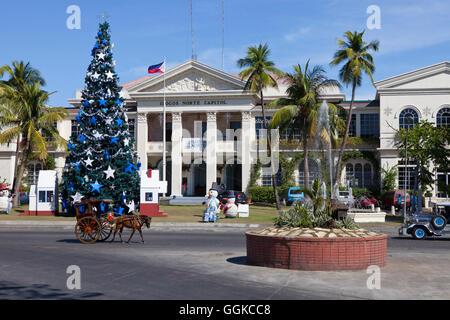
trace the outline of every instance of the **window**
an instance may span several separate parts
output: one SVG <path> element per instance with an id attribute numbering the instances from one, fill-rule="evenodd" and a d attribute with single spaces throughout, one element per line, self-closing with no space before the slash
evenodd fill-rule
<path id="1" fill-rule="evenodd" d="M 378 138 L 380 134 L 379 131 L 379 115 L 377 114 L 361 114 L 360 117 L 360 125 L 361 129 L 360 136 L 364 138 L 365 137 L 369 137 Z"/>
<path id="2" fill-rule="evenodd" d="M 261 134 L 260 135 L 260 130 L 263 129 L 264 129 L 264 118 L 262 117 L 255 117 L 255 122 L 256 134 L 256 138 L 259 139 Z M 271 118 L 272 117 L 266 116 L 266 117 L 267 124 L 268 126 Z"/>
<path id="3" fill-rule="evenodd" d="M 407 130 L 411 129 L 419 122 L 419 118 L 418 114 L 414 109 L 408 108 L 403 110 L 400 114 L 399 119 L 399 128 L 402 129 L 407 129 Z"/>
<path id="4" fill-rule="evenodd" d="M 43 203 L 46 202 L 45 199 L 45 191 L 39 191 L 39 203 Z"/>
<path id="5" fill-rule="evenodd" d="M 149 193 L 145 193 L 145 200 L 146 202 L 150 202 L 153 201 L 153 193 L 151 192 L 147 192 Z"/>
<path id="6" fill-rule="evenodd" d="M 349 136 L 354 137 L 358 136 L 357 135 L 356 128 L 356 114 L 352 114 L 352 116 L 349 129 Z"/>
<path id="7" fill-rule="evenodd" d="M 353 186 L 354 180 L 354 169 L 353 164 L 349 163 L 347 164 L 346 165 L 346 183 L 351 186 Z"/>
<path id="8" fill-rule="evenodd" d="M 53 202 L 54 198 L 54 192 L 52 191 L 47 191 L 47 202 Z"/>
<path id="9" fill-rule="evenodd" d="M 131 137 L 135 139 L 135 119 L 129 119 L 128 124 L 129 130 Z"/>
<path id="10" fill-rule="evenodd" d="M 73 120 L 71 122 L 71 131 L 73 136 L 79 136 L 81 132 L 79 123 L 77 122 L 79 121 Z"/>
<path id="11" fill-rule="evenodd" d="M 309 185 L 312 185 L 313 181 L 318 178 L 320 178 L 320 172 L 318 162 L 312 159 L 308 159 L 309 173 Z M 301 186 L 305 186 L 305 179 L 304 166 L 304 162 L 303 160 L 300 164 L 299 169 L 299 185 Z"/>
<path id="12" fill-rule="evenodd" d="M 373 186 L 372 172 L 372 168 L 370 164 L 366 163 L 364 166 L 363 177 L 363 184 L 364 188 L 369 188 Z"/>
<path id="13" fill-rule="evenodd" d="M 39 163 L 32 163 L 28 165 L 27 172 L 28 185 L 36 185 L 38 181 L 39 173 L 42 169 L 42 165 Z"/>
<path id="14" fill-rule="evenodd" d="M 359 188 L 361 188 L 363 184 L 363 180 L 362 165 L 358 163 L 358 164 L 355 165 L 355 176 L 354 187 Z"/>
<path id="15" fill-rule="evenodd" d="M 439 110 L 436 117 L 437 119 L 437 125 L 438 127 L 442 126 L 445 127 L 449 127 L 450 125 L 450 108 L 448 107 L 447 107 Z"/>
<path id="16" fill-rule="evenodd" d="M 398 181 L 399 189 L 404 190 L 406 184 L 406 189 L 408 190 L 412 190 L 414 189 L 415 177 L 415 164 L 411 163 L 408 163 L 407 170 L 405 170 L 405 165 L 403 161 L 399 161 L 398 170 Z"/>
<path id="17" fill-rule="evenodd" d="M 292 130 L 290 128 L 286 130 L 280 135 L 280 140 L 286 140 L 290 138 L 293 139 L 300 139 L 300 130 L 296 128 L 294 130 L 293 134 L 291 135 Z"/>
<path id="18" fill-rule="evenodd" d="M 436 196 L 439 198 L 448 198 L 450 195 L 446 193 L 445 187 L 446 189 L 450 183 L 450 172 L 445 172 L 444 170 L 438 169 L 436 175 L 437 175 L 436 184 Z"/>
<path id="19" fill-rule="evenodd" d="M 263 172 L 262 177 L 262 185 L 265 186 L 272 186 L 272 177 L 271 173 L 267 173 L 272 171 L 271 170 L 270 164 L 269 166 L 266 166 Z M 281 166 L 280 166 L 278 171 L 277 171 L 275 176 L 276 180 L 277 186 L 280 186 L 281 184 Z"/>

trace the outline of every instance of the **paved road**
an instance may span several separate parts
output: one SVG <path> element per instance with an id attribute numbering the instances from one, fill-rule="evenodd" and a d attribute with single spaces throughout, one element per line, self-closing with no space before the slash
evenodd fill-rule
<path id="1" fill-rule="evenodd" d="M 369 275 L 364 271 L 326 272 L 310 272 L 274 269 L 249 266 L 245 264 L 245 236 L 243 230 L 232 232 L 172 232 L 151 231 L 144 234 L 147 243 L 141 245 L 137 234 L 132 244 L 110 243 L 98 243 L 94 245 L 82 245 L 76 239 L 72 231 L 0 231 L 0 299 L 221 299 L 410 299 L 435 299 L 450 298 L 450 238 L 422 241 L 395 237 L 395 230 L 389 230 L 390 236 L 388 243 L 388 264 L 381 272 L 381 290 L 368 290 L 366 282 Z M 70 265 L 78 265 L 81 269 L 81 290 L 68 290 L 66 286 L 68 276 L 65 269 Z"/>

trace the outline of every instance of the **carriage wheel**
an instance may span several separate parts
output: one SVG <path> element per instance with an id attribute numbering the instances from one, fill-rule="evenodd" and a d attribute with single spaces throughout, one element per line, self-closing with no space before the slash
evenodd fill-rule
<path id="1" fill-rule="evenodd" d="M 90 217 L 84 217 L 78 221 L 75 227 L 75 233 L 80 242 L 84 244 L 91 244 L 96 242 L 99 238 L 101 234 L 101 226 L 97 219 Z"/>
<path id="2" fill-rule="evenodd" d="M 105 241 L 110 237 L 112 233 L 112 229 L 111 225 L 107 219 L 106 218 L 102 218 L 101 220 L 100 218 L 101 232 L 98 241 Z"/>

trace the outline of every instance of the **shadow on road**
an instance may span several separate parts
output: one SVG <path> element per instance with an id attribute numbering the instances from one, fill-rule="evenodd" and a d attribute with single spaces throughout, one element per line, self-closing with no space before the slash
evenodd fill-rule
<path id="1" fill-rule="evenodd" d="M 227 262 L 239 265 L 247 265 L 247 257 L 245 256 L 238 256 L 240 257 L 235 257 L 229 258 L 226 260 Z"/>
<path id="2" fill-rule="evenodd" d="M 43 284 L 34 284 L 30 286 L 25 286 L 19 285 L 15 283 L 6 281 L 0 281 L 0 300 L 10 299 L 19 300 L 46 300 L 44 299 L 53 300 L 75 300 L 95 298 L 96 299 L 103 295 L 102 293 L 90 292 L 78 294 L 74 291 L 75 292 L 66 292 L 62 290 L 50 287 L 49 285 Z"/>

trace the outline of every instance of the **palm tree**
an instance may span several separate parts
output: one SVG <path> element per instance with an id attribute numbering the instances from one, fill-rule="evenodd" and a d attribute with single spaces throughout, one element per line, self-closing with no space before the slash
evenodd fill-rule
<path id="1" fill-rule="evenodd" d="M 339 79 L 348 86 L 348 85 L 352 84 L 352 97 L 348 112 L 347 123 L 338 158 L 335 175 L 335 180 L 338 184 L 341 172 L 341 164 L 349 132 L 351 121 L 356 88 L 361 85 L 363 72 L 369 76 L 374 86 L 373 73 L 375 69 L 373 58 L 369 52 L 370 51 L 378 51 L 379 45 L 379 41 L 376 40 L 372 41 L 368 44 L 363 40 L 364 31 L 360 33 L 356 31 L 353 32 L 347 31 L 344 35 L 345 40 L 339 39 L 337 40 L 339 48 L 335 53 L 330 65 L 335 66 L 344 63 L 339 72 Z"/>
<path id="2" fill-rule="evenodd" d="M 6 107 L 3 107 L 0 122 L 2 126 L 7 127 L 0 135 L 0 144 L 9 143 L 19 137 L 20 162 L 17 171 L 16 183 L 13 189 L 14 194 L 18 194 L 28 160 L 30 156 L 35 156 L 45 161 L 50 143 L 56 148 L 65 146 L 66 142 L 59 134 L 57 129 L 53 123 L 64 120 L 68 113 L 63 107 L 51 108 L 46 105 L 51 93 L 41 90 L 40 81 L 29 84 L 22 84 L 20 91 L 11 86 L 3 84 L 0 85 L 0 94 L 7 102 Z M 12 205 L 17 206 L 18 200 L 16 196 Z"/>
<path id="3" fill-rule="evenodd" d="M 35 82 L 40 82 L 42 86 L 45 86 L 45 81 L 38 70 L 31 67 L 29 62 L 25 64 L 23 61 L 13 61 L 11 65 L 12 66 L 4 65 L 0 68 L 0 79 L 2 79 L 5 74 L 9 76 L 9 80 L 0 80 L 0 86 L 7 85 L 19 91 L 23 90 L 24 84 L 30 85 Z M 0 97 L 0 125 L 3 127 L 10 117 L 10 113 L 13 108 L 10 101 L 9 103 L 5 98 Z M 20 134 L 17 134 L 16 141 L 16 148 L 14 170 L 13 190 L 16 184 L 19 150 Z"/>
<path id="4" fill-rule="evenodd" d="M 318 121 L 318 115 L 319 105 L 318 98 L 322 89 L 331 86 L 340 86 L 337 80 L 328 79 L 325 75 L 325 70 L 320 66 L 314 66 L 311 70 L 309 67 L 309 59 L 303 71 L 300 65 L 294 65 L 294 73 L 286 73 L 286 78 L 289 84 L 287 91 L 288 98 L 280 98 L 273 101 L 269 104 L 269 108 L 280 108 L 273 116 L 270 124 L 270 128 L 279 128 L 282 132 L 290 128 L 291 134 L 297 129 L 300 131 L 303 148 L 303 158 L 305 178 L 305 187 L 309 189 L 309 154 L 311 138 L 316 137 L 316 125 Z M 323 139 L 329 139 L 336 142 L 335 131 L 342 125 L 337 118 L 337 107 L 328 102 L 330 117 L 330 131 L 333 136 L 329 137 L 326 131 L 318 133 Z"/>
<path id="5" fill-rule="evenodd" d="M 264 129 L 268 128 L 266 117 L 263 90 L 268 87 L 278 88 L 277 82 L 272 75 L 273 74 L 279 77 L 284 76 L 283 72 L 276 68 L 274 62 L 269 60 L 270 50 L 267 44 L 261 45 L 248 47 L 246 57 L 238 60 L 237 64 L 239 68 L 246 68 L 239 75 L 242 80 L 246 79 L 246 83 L 244 89 L 255 93 L 259 93 L 261 101 L 261 106 L 263 117 Z M 274 160 L 272 150 L 270 134 L 268 132 L 267 137 L 267 144 L 271 160 L 272 182 L 275 195 L 277 209 L 281 210 L 276 179 L 276 173 L 274 165 Z"/>

